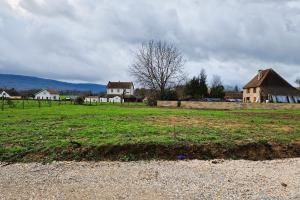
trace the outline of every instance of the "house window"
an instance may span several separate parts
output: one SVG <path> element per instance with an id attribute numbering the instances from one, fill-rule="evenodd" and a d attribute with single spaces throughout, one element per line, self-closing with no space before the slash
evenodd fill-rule
<path id="1" fill-rule="evenodd" d="M 53 96 L 53 99 L 56 100 L 56 96 Z"/>
<path id="2" fill-rule="evenodd" d="M 257 100 L 257 98 L 255 96 L 253 99 L 253 102 L 256 102 Z"/>
<path id="3" fill-rule="evenodd" d="M 246 97 L 246 102 L 249 102 L 250 101 L 250 97 Z"/>
<path id="4" fill-rule="evenodd" d="M 111 89 L 111 93 L 113 93 L 113 89 Z"/>
<path id="5" fill-rule="evenodd" d="M 256 93 L 256 88 L 253 88 L 253 93 Z"/>
<path id="6" fill-rule="evenodd" d="M 248 93 L 250 93 L 250 89 L 249 88 L 245 91 Z"/>
<path id="7" fill-rule="evenodd" d="M 117 89 L 118 94 L 120 91 L 120 89 Z"/>

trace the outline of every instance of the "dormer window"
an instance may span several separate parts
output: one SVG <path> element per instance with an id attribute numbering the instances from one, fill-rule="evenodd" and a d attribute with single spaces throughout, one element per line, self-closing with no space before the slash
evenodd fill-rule
<path id="1" fill-rule="evenodd" d="M 256 93 L 256 88 L 253 88 L 253 93 Z"/>

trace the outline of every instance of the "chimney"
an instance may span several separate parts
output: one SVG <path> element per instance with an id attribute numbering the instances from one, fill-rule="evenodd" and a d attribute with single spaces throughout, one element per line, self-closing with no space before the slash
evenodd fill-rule
<path id="1" fill-rule="evenodd" d="M 260 69 L 259 71 L 258 69 L 258 79 L 259 81 L 262 77 L 262 71 L 264 71 Z"/>

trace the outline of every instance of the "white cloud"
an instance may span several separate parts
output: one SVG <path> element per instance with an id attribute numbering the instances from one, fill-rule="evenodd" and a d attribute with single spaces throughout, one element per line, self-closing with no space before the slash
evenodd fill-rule
<path id="1" fill-rule="evenodd" d="M 71 81 L 98 82 L 104 83 L 110 80 L 131 80 L 126 70 L 133 60 L 134 56 L 133 52 L 141 43 L 151 39 L 160 39 L 174 42 L 182 51 L 187 58 L 186 69 L 191 76 L 199 73 L 201 68 L 205 68 L 210 78 L 214 74 L 220 74 L 225 84 L 244 84 L 258 69 L 272 67 L 292 82 L 300 75 L 300 15 L 300 6 L 299 1 L 289 1 L 267 0 L 263 1 L 229 0 L 222 1 L 216 0 L 193 0 L 189 1 L 181 0 L 145 0 L 141 1 L 131 0 L 114 1 L 106 0 L 99 1 L 89 0 L 50 0 L 5 0 L 0 2 L 0 73 L 11 73 L 31 75 Z"/>

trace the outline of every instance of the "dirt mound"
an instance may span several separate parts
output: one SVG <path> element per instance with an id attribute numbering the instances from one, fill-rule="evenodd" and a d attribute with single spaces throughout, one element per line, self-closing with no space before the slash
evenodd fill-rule
<path id="1" fill-rule="evenodd" d="M 295 142 L 286 144 L 282 143 L 258 143 L 236 144 L 227 145 L 221 144 L 186 144 L 171 145 L 153 144 L 135 144 L 121 145 L 91 146 L 86 147 L 78 145 L 71 145 L 67 148 L 57 148 L 52 150 L 52 151 L 32 153 L 25 155 L 24 160 L 29 161 L 43 161 L 48 159 L 64 161 L 75 160 L 81 161 L 98 160 L 121 160 L 125 161 L 136 160 L 161 159 L 165 160 L 190 159 L 199 159 L 203 160 L 212 159 L 236 159 L 259 160 L 267 160 L 283 158 L 289 158 L 300 157 L 300 142 Z"/>

